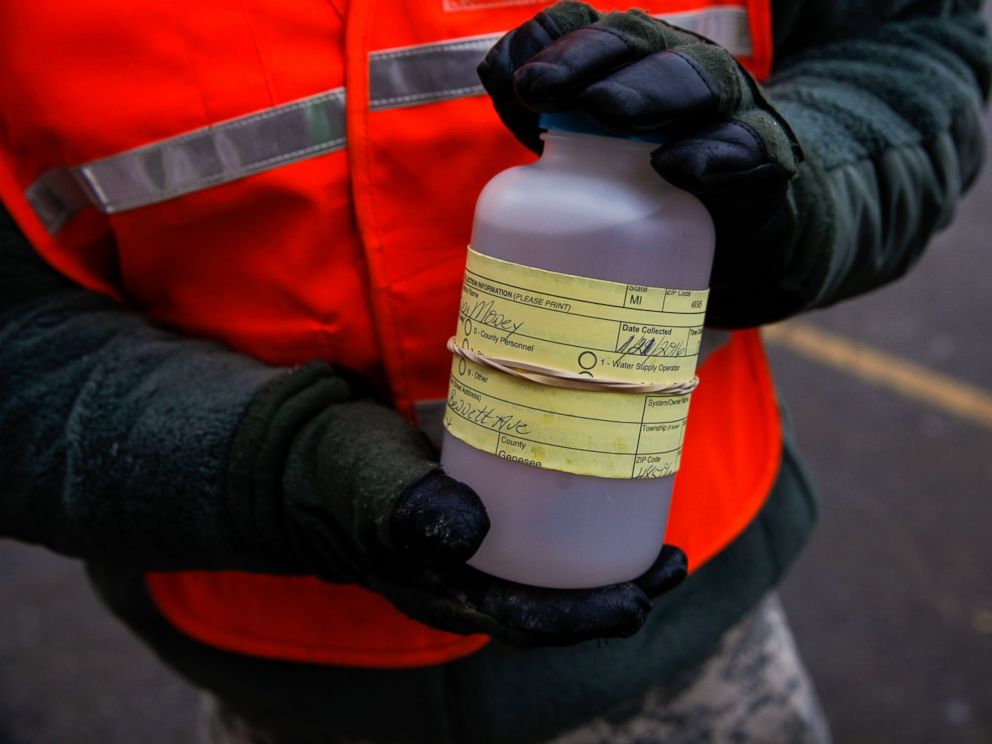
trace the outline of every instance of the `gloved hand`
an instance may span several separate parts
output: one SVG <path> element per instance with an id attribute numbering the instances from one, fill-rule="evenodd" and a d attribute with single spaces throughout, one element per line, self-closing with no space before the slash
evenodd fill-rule
<path id="1" fill-rule="evenodd" d="M 788 243 L 778 238 L 790 228 L 791 213 L 786 208 L 790 182 L 803 158 L 797 138 L 754 80 L 725 49 L 708 40 L 637 11 L 602 14 L 582 3 L 561 1 L 501 38 L 479 66 L 479 75 L 504 123 L 524 145 L 540 153 L 538 113 L 582 109 L 605 129 L 626 134 L 660 133 L 667 141 L 651 154 L 653 167 L 667 181 L 698 196 L 708 208 L 716 225 L 717 245 L 707 322 L 738 327 L 761 314 L 754 306 L 754 287 L 746 284 L 774 274 L 790 257 L 775 252 Z"/>
<path id="2" fill-rule="evenodd" d="M 393 411 L 365 397 L 364 385 L 354 376 L 320 363 L 298 369 L 269 384 L 252 404 L 235 440 L 229 483 L 232 498 L 238 500 L 244 529 L 271 531 L 280 563 L 334 582 L 356 583 L 383 595 L 404 613 L 428 625 L 458 633 L 483 633 L 516 645 L 562 645 L 599 637 L 628 636 L 639 630 L 651 608 L 650 598 L 679 584 L 686 574 L 686 559 L 680 550 L 666 545 L 653 567 L 636 581 L 588 590 L 550 590 L 522 585 L 491 577 L 464 564 L 486 536 L 490 524 L 483 505 L 473 490 L 443 474 L 426 439 Z"/>

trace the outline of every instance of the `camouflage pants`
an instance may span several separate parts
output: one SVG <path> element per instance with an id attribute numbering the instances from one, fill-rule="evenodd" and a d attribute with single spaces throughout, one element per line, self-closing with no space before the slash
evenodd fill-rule
<path id="1" fill-rule="evenodd" d="M 595 719 L 554 739 L 551 744 L 830 744 L 829 732 L 813 688 L 799 658 L 778 599 L 772 594 L 721 639 L 720 650 L 674 693 L 662 687 L 651 689 L 641 701 L 620 713 Z M 301 740 L 289 739 L 258 729 L 224 709 L 211 698 L 206 698 L 202 723 L 202 739 L 207 744 L 345 744 L 340 737 Z M 362 744 L 357 740 L 348 740 L 347 744 Z"/>

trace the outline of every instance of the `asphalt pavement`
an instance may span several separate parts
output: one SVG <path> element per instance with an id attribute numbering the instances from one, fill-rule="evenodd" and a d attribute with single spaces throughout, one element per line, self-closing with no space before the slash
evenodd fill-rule
<path id="1" fill-rule="evenodd" d="M 988 169 L 963 203 L 952 227 L 936 239 L 919 266 L 906 279 L 860 299 L 786 323 L 791 331 L 768 345 L 782 396 L 787 401 L 822 499 L 821 525 L 781 590 L 796 638 L 824 702 L 838 744 L 940 742 L 941 744 L 988 744 L 992 742 L 992 170 Z M 199 695 L 169 672 L 142 646 L 104 613 L 89 590 L 79 564 L 39 549 L 0 540 L 0 744 L 183 744 L 194 741 Z M 813 354 L 801 342 L 817 331 L 826 331 L 855 357 L 840 357 L 840 365 Z M 864 359 L 857 373 L 842 359 Z M 939 388 L 943 392 L 930 398 L 925 391 Z"/>
<path id="2" fill-rule="evenodd" d="M 814 359 L 797 343 L 770 343 L 769 350 L 783 398 L 789 403 L 803 449 L 821 493 L 821 524 L 782 590 L 801 651 L 818 686 L 838 743 L 923 742 L 992 743 L 992 409 L 992 277 L 988 264 L 992 240 L 992 173 L 988 170 L 961 206 L 954 225 L 935 240 L 915 272 L 886 289 L 786 324 L 802 331 L 807 325 L 856 342 L 860 358 L 875 356 L 906 374 L 854 375 Z M 955 395 L 967 405 L 954 407 Z M 918 396 L 920 387 L 935 394 Z"/>

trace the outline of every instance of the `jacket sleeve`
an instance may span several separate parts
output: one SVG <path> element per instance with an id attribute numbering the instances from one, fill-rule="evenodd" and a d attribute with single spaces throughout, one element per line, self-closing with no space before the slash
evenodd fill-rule
<path id="1" fill-rule="evenodd" d="M 992 51 L 978 0 L 814 0 L 807 2 L 775 0 L 774 9 L 777 64 L 766 90 L 799 138 L 807 158 L 789 191 L 788 218 L 758 237 L 760 244 L 778 246 L 774 280 L 754 282 L 753 315 L 741 319 L 741 325 L 765 322 L 862 293 L 900 277 L 920 255 L 932 235 L 950 222 L 959 197 L 979 172 L 984 150 L 983 103 L 989 91 Z"/>
<path id="2" fill-rule="evenodd" d="M 102 296 L 82 290 L 48 267 L 36 254 L 5 211 L 0 208 L 0 524 L 0 535 L 38 543 L 65 554 L 149 569 L 209 568 L 282 569 L 266 535 L 246 517 L 252 511 L 225 494 L 227 456 L 241 419 L 257 392 L 283 373 L 216 344 L 184 338 L 160 328 Z"/>

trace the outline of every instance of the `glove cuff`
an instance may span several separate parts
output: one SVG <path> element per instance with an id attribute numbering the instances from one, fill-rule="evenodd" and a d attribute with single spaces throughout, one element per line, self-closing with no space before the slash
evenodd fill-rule
<path id="1" fill-rule="evenodd" d="M 727 328 L 748 328 L 779 321 L 815 306 L 827 280 L 836 232 L 834 209 L 825 175 L 815 158 L 807 157 L 791 180 L 781 210 L 753 233 L 745 243 L 725 252 L 715 265 L 706 322 L 708 326 Z"/>

